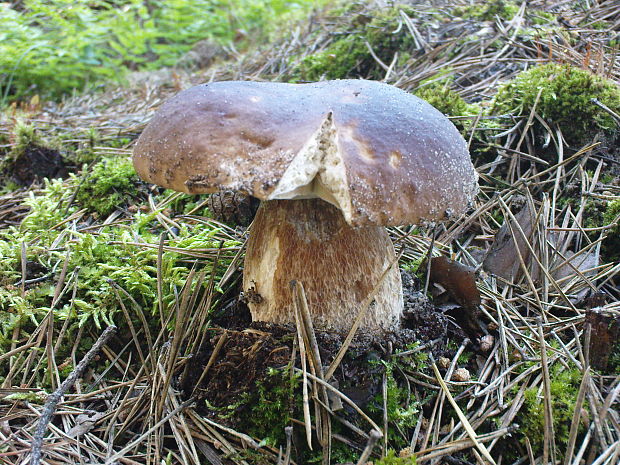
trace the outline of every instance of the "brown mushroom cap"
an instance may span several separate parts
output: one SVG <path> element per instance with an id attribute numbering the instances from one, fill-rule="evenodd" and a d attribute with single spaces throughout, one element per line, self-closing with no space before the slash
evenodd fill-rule
<path id="1" fill-rule="evenodd" d="M 179 191 L 191 193 L 209 193 L 221 190 L 238 190 L 263 200 L 301 198 L 321 198 L 339 207 L 348 223 L 355 226 L 414 224 L 424 221 L 434 221 L 465 210 L 477 191 L 477 178 L 464 139 L 448 119 L 425 101 L 390 85 L 364 80 L 339 80 L 305 84 L 226 81 L 196 86 L 180 93 L 161 107 L 141 135 L 134 150 L 134 164 L 139 175 L 145 180 Z"/>

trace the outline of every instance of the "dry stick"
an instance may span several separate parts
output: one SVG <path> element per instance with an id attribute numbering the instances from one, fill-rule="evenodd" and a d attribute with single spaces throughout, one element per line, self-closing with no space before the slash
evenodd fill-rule
<path id="1" fill-rule="evenodd" d="M 184 334 L 189 313 L 187 306 L 188 296 L 195 273 L 195 268 L 192 268 L 185 282 L 185 286 L 182 293 L 180 301 L 176 297 L 175 302 L 176 316 L 175 325 L 170 348 L 168 352 L 168 357 L 166 361 L 166 369 L 163 375 L 163 392 L 167 391 L 172 379 L 174 368 L 174 364 L 181 349 L 181 341 Z M 157 418 L 160 417 L 163 411 L 165 400 L 165 396 L 162 397 L 157 410 Z"/>
<path id="2" fill-rule="evenodd" d="M 359 406 L 348 397 L 330 384 L 325 381 L 321 380 L 315 376 L 307 372 L 308 377 L 322 385 L 339 397 L 350 406 L 354 410 L 376 430 L 381 433 L 381 428 L 369 417 L 364 412 Z M 302 373 L 302 370 L 295 367 L 292 369 L 297 372 Z"/>
<path id="3" fill-rule="evenodd" d="M 356 465 L 362 465 L 366 464 L 372 452 L 375 445 L 382 436 L 380 432 L 374 429 L 369 432 L 369 438 L 365 448 L 360 457 Z"/>
<path id="4" fill-rule="evenodd" d="M 27 273 L 27 252 L 25 243 L 21 242 L 20 256 L 21 268 L 22 277 L 20 285 L 21 298 L 25 297 L 25 288 Z"/>
<path id="5" fill-rule="evenodd" d="M 16 348 L 5 353 L 0 355 L 0 361 L 1 363 L 4 359 L 12 357 L 12 356 L 17 354 L 34 346 L 38 344 L 37 343 L 36 340 L 32 342 L 27 343 L 24 345 Z"/>
<path id="6" fill-rule="evenodd" d="M 163 272 L 162 270 L 163 266 L 163 255 L 164 243 L 166 236 L 164 232 L 160 237 L 158 248 L 157 260 L 156 264 L 157 274 L 157 287 L 158 307 L 160 319 L 161 329 L 164 329 L 164 313 L 163 284 L 162 280 Z"/>
<path id="7" fill-rule="evenodd" d="M 308 387 L 307 357 L 305 343 L 303 335 L 302 322 L 302 318 L 296 305 L 294 313 L 297 331 L 302 371 L 302 394 L 303 398 L 302 403 L 306 436 L 306 440 L 311 451 L 312 449 L 312 427 L 309 402 Z"/>
<path id="8" fill-rule="evenodd" d="M 302 333 L 306 346 L 311 350 L 309 352 L 311 365 L 314 369 L 314 374 L 321 379 L 325 381 L 323 368 L 320 353 L 313 326 L 311 316 L 306 297 L 304 288 L 302 283 L 294 280 L 290 283 L 293 288 L 295 308 L 295 312 L 300 317 Z M 328 465 L 331 452 L 331 424 L 329 415 L 326 409 L 319 407 L 317 402 L 317 431 L 320 442 L 323 448 L 323 462 Z M 326 388 L 322 385 L 320 394 L 325 405 L 329 404 Z M 318 389 L 315 383 L 314 388 L 314 394 L 318 397 Z"/>
<path id="9" fill-rule="evenodd" d="M 471 425 L 452 396 L 439 371 L 431 355 L 432 367 L 436 377 L 446 397 L 453 407 L 462 424 L 468 435 L 473 442 L 477 449 L 481 452 L 485 459 L 493 465 L 496 465 L 496 463 L 485 446 L 478 439 L 476 434 Z"/>
<path id="10" fill-rule="evenodd" d="M 44 434 L 58 404 L 64 395 L 74 384 L 84 371 L 91 361 L 118 329 L 114 326 L 109 326 L 101 335 L 92 347 L 56 391 L 49 396 L 43 409 L 43 412 L 39 420 L 32 444 L 32 449 L 30 465 L 39 465 L 42 454 L 42 447 Z"/>
<path id="11" fill-rule="evenodd" d="M 466 449 L 470 448 L 476 444 L 469 438 L 463 438 L 457 440 L 427 449 L 415 452 L 416 463 L 418 463 L 447 456 Z M 486 442 L 503 437 L 515 431 L 516 427 L 505 427 L 496 431 L 478 436 L 478 442 Z"/>
<path id="12" fill-rule="evenodd" d="M 286 428 L 285 426 L 286 442 L 286 449 L 284 458 L 283 463 L 283 465 L 289 465 L 291 456 L 292 439 L 293 427 L 291 426 L 287 426 Z"/>
<path id="13" fill-rule="evenodd" d="M 588 366 L 585 370 L 579 389 L 575 405 L 569 434 L 569 438 L 566 450 L 564 464 L 566 465 L 570 465 L 575 446 L 580 423 L 581 410 L 589 383 L 590 373 L 590 367 Z"/>
<path id="14" fill-rule="evenodd" d="M 431 266 L 432 258 L 432 254 L 434 247 L 436 232 L 436 228 L 434 228 L 428 250 L 427 257 L 425 282 L 424 286 L 423 295 L 427 295 L 429 285 L 430 281 Z"/>
<path id="15" fill-rule="evenodd" d="M 384 370 L 382 378 L 382 388 L 383 410 L 383 426 L 385 433 L 383 436 L 384 442 L 383 440 L 382 457 L 386 457 L 388 446 L 388 429 L 389 425 L 388 412 L 388 404 L 387 406 L 388 398 L 387 373 L 388 372 Z"/>
<path id="16" fill-rule="evenodd" d="M 192 398 L 191 398 L 181 404 L 176 408 L 169 413 L 164 417 L 157 423 L 151 427 L 145 432 L 136 439 L 130 443 L 126 445 L 123 449 L 116 453 L 111 457 L 108 458 L 105 463 L 107 465 L 113 464 L 122 458 L 128 452 L 137 445 L 144 441 L 144 438 L 149 435 L 175 415 L 186 408 L 190 405 L 196 401 Z"/>
<path id="17" fill-rule="evenodd" d="M 328 381 L 334 373 L 342 360 L 356 333 L 371 303 L 381 287 L 388 273 L 394 264 L 396 264 L 402 255 L 405 248 L 390 262 L 380 277 L 377 283 L 371 292 L 362 303 L 361 308 L 345 340 L 325 374 L 325 380 Z"/>
<path id="18" fill-rule="evenodd" d="M 543 463 L 548 463 L 549 454 L 551 458 L 551 463 L 555 463 L 556 452 L 555 449 L 555 440 L 553 422 L 552 400 L 550 386 L 550 379 L 546 349 L 546 345 L 544 337 L 542 321 L 539 317 L 538 322 L 538 332 L 541 355 L 541 366 L 543 375 L 544 403 L 544 433 L 543 454 Z"/>

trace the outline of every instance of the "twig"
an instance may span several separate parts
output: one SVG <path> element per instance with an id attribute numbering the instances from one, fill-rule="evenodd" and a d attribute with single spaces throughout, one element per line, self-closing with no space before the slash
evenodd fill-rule
<path id="1" fill-rule="evenodd" d="M 372 452 L 375 445 L 378 441 L 383 435 L 378 430 L 372 429 L 369 434 L 369 438 L 367 444 L 358 461 L 356 465 L 362 465 L 366 464 Z"/>
<path id="2" fill-rule="evenodd" d="M 440 374 L 431 354 L 432 367 L 438 382 L 441 386 L 443 391 L 457 414 L 458 418 L 462 423 L 468 435 L 476 447 L 482 454 L 487 461 L 493 465 L 496 463 L 485 446 L 479 441 L 476 434 L 471 425 L 463 413 L 458 405 L 454 400 L 448 388 Z"/>
<path id="3" fill-rule="evenodd" d="M 64 395 L 74 384 L 83 373 L 87 366 L 106 343 L 115 333 L 117 329 L 116 326 L 109 326 L 101 335 L 92 347 L 56 391 L 49 396 L 43 409 L 43 412 L 39 420 L 32 444 L 32 448 L 30 465 L 39 465 L 42 454 L 43 437 L 59 402 Z"/>

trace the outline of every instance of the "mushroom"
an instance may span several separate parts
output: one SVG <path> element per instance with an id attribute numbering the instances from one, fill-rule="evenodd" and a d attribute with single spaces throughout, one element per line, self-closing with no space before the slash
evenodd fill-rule
<path id="1" fill-rule="evenodd" d="M 141 135 L 134 149 L 134 165 L 139 175 L 147 181 L 179 191 L 194 194 L 231 190 L 240 191 L 263 201 L 252 224 L 246 252 L 243 283 L 253 320 L 283 323 L 294 321 L 294 298 L 288 283 L 297 279 L 304 287 L 315 327 L 347 332 L 363 303 L 383 276 L 379 289 L 361 324 L 372 332 L 397 329 L 403 309 L 402 287 L 393 247 L 385 226 L 433 222 L 463 213 L 478 190 L 477 179 L 464 139 L 444 115 L 424 101 L 391 85 L 365 80 L 340 80 L 304 84 L 228 81 L 195 86 L 178 94 L 161 107 Z"/>

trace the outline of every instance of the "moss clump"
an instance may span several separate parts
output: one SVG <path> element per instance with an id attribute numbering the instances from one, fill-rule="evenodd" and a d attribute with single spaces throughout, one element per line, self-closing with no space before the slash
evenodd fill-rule
<path id="1" fill-rule="evenodd" d="M 620 220 L 617 219 L 620 217 L 620 199 L 616 199 L 608 203 L 603 216 L 603 224 L 607 225 L 617 221 L 617 223 L 608 233 L 607 237 L 602 244 L 602 254 L 605 259 L 611 261 L 620 261 Z"/>
<path id="2" fill-rule="evenodd" d="M 493 1 L 460 8 L 456 8 L 453 12 L 456 16 L 460 16 L 467 19 L 473 19 L 481 21 L 491 21 L 498 17 L 507 20 L 509 20 L 513 18 L 519 10 L 519 5 L 511 1 L 495 0 Z"/>
<path id="3" fill-rule="evenodd" d="M 356 15 L 354 23 L 354 29 L 349 31 L 342 31 L 342 36 L 334 41 L 325 49 L 303 58 L 293 71 L 293 80 L 314 81 L 325 79 L 338 79 L 363 77 L 373 79 L 379 79 L 383 77 L 385 72 L 372 56 L 366 44 L 370 45 L 374 53 L 385 63 L 389 64 L 393 59 L 395 52 L 405 50 L 412 46 L 413 42 L 407 28 L 403 27 L 398 33 L 393 33 L 397 28 L 399 15 L 401 10 L 407 12 L 407 8 L 402 6 L 394 6 L 370 20 L 364 15 Z"/>
<path id="4" fill-rule="evenodd" d="M 136 214 L 131 223 L 120 226 L 106 226 L 97 231 L 78 231 L 72 222 L 62 222 L 79 208 L 75 206 L 66 207 L 66 200 L 71 190 L 59 179 L 47 183 L 42 191 L 25 201 L 30 210 L 19 227 L 0 228 L 0 351 L 11 343 L 1 335 L 10 335 L 15 328 L 20 328 L 27 336 L 48 312 L 55 293 L 56 276 L 68 258 L 67 276 L 79 275 L 74 289 L 75 295 L 69 293 L 57 302 L 54 308 L 54 315 L 59 321 L 72 320 L 71 330 L 86 324 L 122 324 L 125 320 L 117 315 L 120 311 L 114 287 L 121 287 L 144 312 L 155 312 L 158 307 L 157 278 L 157 247 L 140 247 L 135 245 L 138 236 L 143 242 L 154 245 L 158 244 L 160 231 L 153 214 Z M 163 251 L 161 276 L 164 308 L 168 308 L 179 289 L 183 287 L 190 272 L 189 266 L 182 263 L 177 252 Z M 216 237 L 219 230 L 205 224 L 192 227 L 182 227 L 175 238 L 168 242 L 169 246 L 189 249 L 219 248 L 221 238 Z M 26 260 L 37 273 L 29 273 L 27 279 L 34 277 L 49 277 L 27 286 L 23 295 L 19 283 L 22 275 L 20 263 L 20 247 L 15 244 L 28 243 Z M 223 248 L 237 246 L 235 241 L 225 241 Z M 218 270 L 218 276 L 222 275 L 227 266 L 223 264 Z M 70 179 L 69 184 L 77 182 Z"/>
<path id="5" fill-rule="evenodd" d="M 7 141 L 9 149 L 0 149 L 0 171 L 1 175 L 0 182 L 4 185 L 12 182 L 22 186 L 27 186 L 35 182 L 40 182 L 45 178 L 49 179 L 66 175 L 65 162 L 64 158 L 56 147 L 57 144 L 51 144 L 42 138 L 33 125 L 18 120 L 13 127 Z"/>
<path id="6" fill-rule="evenodd" d="M 27 147 L 34 145 L 40 146 L 45 145 L 40 135 L 37 133 L 34 125 L 26 123 L 20 120 L 18 120 L 13 129 L 12 133 L 12 137 L 14 140 L 13 146 L 11 150 L 11 155 L 15 158 L 24 152 Z"/>
<path id="7" fill-rule="evenodd" d="M 470 138 L 474 123 L 479 115 L 484 115 L 488 110 L 479 103 L 468 103 L 451 87 L 452 79 L 448 77 L 443 77 L 423 84 L 414 91 L 415 95 L 425 100 L 448 117 L 454 117 L 451 121 L 466 139 Z M 503 128 L 497 120 L 482 117 L 477 123 L 472 140 L 472 145 L 477 156 L 481 156 L 486 152 L 490 151 L 488 135 L 494 133 L 491 131 L 499 131 Z"/>
<path id="8" fill-rule="evenodd" d="M 559 451 L 565 450 L 568 442 L 570 429 L 581 378 L 581 373 L 577 368 L 567 369 L 560 363 L 555 363 L 550 370 L 550 377 L 551 381 L 550 388 L 552 402 L 553 422 L 555 437 L 555 443 Z M 525 401 L 522 409 L 523 415 L 516 421 L 521 425 L 520 432 L 523 438 L 528 437 L 535 454 L 542 452 L 544 437 L 544 403 L 537 387 L 533 387 L 526 390 L 524 394 Z"/>
<path id="9" fill-rule="evenodd" d="M 416 465 L 417 462 L 415 456 L 401 457 L 397 456 L 394 450 L 390 449 L 387 453 L 385 457 L 373 462 L 376 465 Z"/>
<path id="10" fill-rule="evenodd" d="M 321 79 L 340 79 L 352 76 L 354 70 L 359 68 L 360 64 L 365 60 L 368 51 L 363 42 L 358 37 L 352 36 L 347 36 L 336 41 L 324 50 L 313 54 L 303 59 L 299 66 L 298 73 L 300 79 L 306 81 L 317 81 Z"/>
<path id="11" fill-rule="evenodd" d="M 447 116 L 452 117 L 470 117 L 451 120 L 463 135 L 470 129 L 475 118 L 482 110 L 480 104 L 469 104 L 454 90 L 450 87 L 451 79 L 443 79 L 445 80 L 431 82 L 420 87 L 413 94 L 423 99 Z"/>
<path id="12" fill-rule="evenodd" d="M 267 371 L 267 375 L 258 385 L 256 391 L 248 396 L 246 400 L 249 411 L 247 417 L 247 422 L 244 428 L 250 435 L 260 438 L 272 445 L 280 445 L 286 443 L 285 432 L 285 427 L 291 424 L 290 419 L 297 413 L 301 412 L 301 406 L 299 396 L 294 394 L 300 380 L 299 375 L 291 374 L 289 370 L 279 370 L 271 368 Z M 298 402 L 293 401 L 297 398 Z"/>
<path id="13" fill-rule="evenodd" d="M 617 130 L 617 126 L 611 115 L 591 101 L 595 98 L 616 113 L 620 112 L 620 87 L 611 81 L 595 75 L 588 71 L 570 66 L 551 63 L 530 69 L 521 73 L 514 79 L 501 86 L 494 100 L 492 112 L 496 114 L 509 114 L 515 116 L 528 117 L 540 91 L 540 97 L 536 106 L 536 111 L 544 120 L 558 126 L 569 144 L 579 145 L 589 140 L 596 132 L 603 131 L 610 134 Z M 540 134 L 543 127 L 535 122 L 534 131 Z"/>
<path id="14" fill-rule="evenodd" d="M 468 104 L 456 91 L 451 88 L 448 80 L 436 81 L 418 88 L 413 94 L 425 100 L 447 116 L 476 116 L 480 111 L 480 105 L 474 104 Z"/>
<path id="15" fill-rule="evenodd" d="M 100 215 L 107 216 L 120 206 L 126 204 L 128 199 L 135 193 L 139 179 L 130 160 L 123 158 L 105 158 L 93 166 L 90 172 L 86 173 L 77 194 L 76 199 L 79 204 L 91 212 L 96 212 Z"/>

